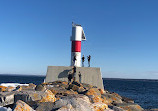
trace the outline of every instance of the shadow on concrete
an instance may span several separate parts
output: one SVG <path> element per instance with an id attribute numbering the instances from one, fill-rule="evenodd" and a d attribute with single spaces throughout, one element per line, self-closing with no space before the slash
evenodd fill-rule
<path id="1" fill-rule="evenodd" d="M 68 76 L 68 72 L 72 71 L 70 70 L 64 70 L 63 72 L 59 73 L 58 78 L 67 78 Z"/>

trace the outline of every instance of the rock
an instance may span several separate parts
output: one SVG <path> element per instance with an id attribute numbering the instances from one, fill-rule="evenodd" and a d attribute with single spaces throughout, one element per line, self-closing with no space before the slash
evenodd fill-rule
<path id="1" fill-rule="evenodd" d="M 76 81 L 74 81 L 71 83 L 80 87 L 84 87 L 83 86 L 80 82 Z"/>
<path id="2" fill-rule="evenodd" d="M 35 89 L 36 85 L 32 83 L 29 83 L 29 87 L 33 89 Z"/>
<path id="3" fill-rule="evenodd" d="M 16 89 L 17 88 L 13 87 L 10 86 L 5 89 L 7 90 L 5 91 L 10 92 Z"/>
<path id="4" fill-rule="evenodd" d="M 35 88 L 36 91 L 45 91 L 46 89 L 46 87 L 45 86 L 40 84 L 41 85 L 37 85 Z"/>
<path id="5" fill-rule="evenodd" d="M 72 106 L 75 110 L 76 111 L 93 111 L 94 109 L 91 103 L 90 102 L 88 97 L 84 95 L 72 95 L 70 96 L 71 95 L 64 97 L 58 100 L 53 104 L 55 104 L 54 109 L 57 109 L 65 106 L 69 104 L 73 105 Z"/>
<path id="6" fill-rule="evenodd" d="M 92 85 L 84 83 L 82 83 L 83 87 L 87 90 L 88 90 L 93 87 Z"/>
<path id="7" fill-rule="evenodd" d="M 101 97 L 94 95 L 96 96 L 92 95 L 90 95 L 88 96 L 91 103 L 95 103 L 99 102 L 102 103 L 103 99 Z"/>
<path id="8" fill-rule="evenodd" d="M 95 110 L 98 111 L 102 111 L 106 109 L 108 109 L 108 105 L 104 103 L 95 103 L 93 104 L 92 104 Z"/>
<path id="9" fill-rule="evenodd" d="M 6 88 L 8 88 L 4 86 L 0 86 L 0 92 L 2 92 L 6 91 Z"/>
<path id="10" fill-rule="evenodd" d="M 13 91 L 21 91 L 22 89 L 22 87 L 21 86 L 17 86 Z"/>
<path id="11" fill-rule="evenodd" d="M 111 94 L 120 99 L 122 99 L 122 97 L 118 94 L 114 92 L 112 93 Z"/>
<path id="12" fill-rule="evenodd" d="M 0 106 L 0 111 L 12 111 L 12 110 L 10 107 L 6 108 L 8 107 L 4 107 Z"/>
<path id="13" fill-rule="evenodd" d="M 106 94 L 102 94 L 101 97 L 102 98 L 104 103 L 110 105 L 114 103 L 124 103 L 121 101 L 123 100 L 119 98 L 114 95 L 107 93 Z"/>
<path id="14" fill-rule="evenodd" d="M 44 93 L 41 100 L 38 102 L 55 102 L 56 100 L 55 96 L 51 91 L 47 89 Z"/>
<path id="15" fill-rule="evenodd" d="M 83 94 L 87 91 L 82 87 L 79 87 L 77 91 L 79 94 Z"/>
<path id="16" fill-rule="evenodd" d="M 105 93 L 104 89 L 98 89 L 100 92 L 100 94 L 105 94 Z"/>
<path id="17" fill-rule="evenodd" d="M 44 102 L 36 104 L 39 106 L 34 110 L 39 111 L 52 111 L 52 110 L 54 107 L 54 103 L 50 102 Z"/>
<path id="18" fill-rule="evenodd" d="M 32 109 L 29 105 L 24 102 L 20 100 L 18 100 L 15 105 L 13 109 L 13 111 L 36 111 Z"/>
<path id="19" fill-rule="evenodd" d="M 70 84 L 68 88 L 68 90 L 72 89 L 73 91 L 77 91 L 79 88 L 80 87 L 74 84 Z"/>
<path id="20" fill-rule="evenodd" d="M 28 83 L 30 84 L 27 86 L 19 86 L 23 89 L 21 90 L 34 90 L 36 87 L 36 85 L 32 83 Z"/>
<path id="21" fill-rule="evenodd" d="M 72 106 L 71 104 L 66 104 L 68 105 L 64 106 L 57 110 L 58 111 L 76 111 Z"/>
<path id="22" fill-rule="evenodd" d="M 9 105 L 14 103 L 14 96 L 15 92 L 4 92 L 2 93 L 1 91 L 0 96 L 0 106 L 4 106 Z"/>
<path id="23" fill-rule="evenodd" d="M 115 104 L 115 106 L 119 107 L 127 111 L 143 111 L 144 109 L 140 106 L 138 104 L 132 103 L 119 103 Z"/>
<path id="24" fill-rule="evenodd" d="M 29 91 L 25 91 L 17 92 L 19 93 L 15 94 L 15 99 L 14 97 L 15 102 L 19 100 L 21 100 L 27 103 L 30 102 L 34 101 L 45 102 L 54 102 L 56 100 L 55 96 L 51 91 L 47 89 L 48 90 L 42 91 L 33 91 L 27 90 Z"/>
<path id="25" fill-rule="evenodd" d="M 46 86 L 47 88 L 48 89 L 52 91 L 52 93 L 56 95 L 57 96 L 61 95 L 59 96 L 65 96 L 73 94 L 77 94 L 78 93 L 72 90 L 68 90 L 64 88 L 60 87 L 50 87 Z"/>
<path id="26" fill-rule="evenodd" d="M 115 111 L 127 111 L 119 107 L 115 106 L 110 106 L 108 107 Z"/>
<path id="27" fill-rule="evenodd" d="M 91 95 L 97 96 L 101 97 L 100 91 L 96 88 L 91 88 L 88 90 L 86 90 L 88 91 L 84 94 L 88 96 Z"/>
<path id="28" fill-rule="evenodd" d="M 131 98 L 123 97 L 122 95 L 122 101 L 128 103 L 134 103 L 134 100 L 130 99 Z"/>

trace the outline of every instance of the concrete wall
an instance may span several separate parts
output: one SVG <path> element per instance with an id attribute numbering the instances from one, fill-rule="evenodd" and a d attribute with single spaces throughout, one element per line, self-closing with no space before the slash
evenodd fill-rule
<path id="1" fill-rule="evenodd" d="M 87 83 L 98 87 L 104 89 L 103 84 L 103 82 L 101 74 L 100 68 L 84 67 L 77 67 L 76 70 L 76 80 L 79 81 L 79 77 L 78 75 L 80 70 L 82 76 L 81 77 L 81 82 L 83 83 Z M 48 66 L 46 77 L 45 82 L 51 82 L 59 80 L 68 81 L 67 75 L 68 77 L 68 72 L 71 72 L 72 71 L 72 67 L 68 66 L 69 67 L 63 66 Z"/>

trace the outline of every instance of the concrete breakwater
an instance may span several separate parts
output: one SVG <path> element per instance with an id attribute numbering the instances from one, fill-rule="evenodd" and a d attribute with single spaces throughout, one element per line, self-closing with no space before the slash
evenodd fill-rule
<path id="1" fill-rule="evenodd" d="M 124 97 L 122 97 L 116 93 L 101 89 L 95 86 L 88 84 L 76 82 L 71 82 L 73 83 L 69 84 L 65 81 L 55 81 L 53 82 L 47 83 L 43 83 L 39 85 L 32 84 L 32 83 L 27 86 L 8 87 L 0 86 L 0 106 L 9 107 L 13 109 L 13 111 L 22 111 L 20 110 L 29 111 L 35 111 L 33 110 L 40 111 L 91 111 L 143 111 L 144 109 L 132 100 L 128 98 Z"/>

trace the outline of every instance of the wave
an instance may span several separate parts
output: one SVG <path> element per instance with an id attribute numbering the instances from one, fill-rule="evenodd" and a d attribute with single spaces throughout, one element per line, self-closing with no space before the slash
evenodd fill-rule
<path id="1" fill-rule="evenodd" d="M 26 84 L 14 83 L 1 83 L 0 86 L 11 87 L 24 86 L 28 86 L 30 84 Z M 0 111 L 1 111 L 1 110 L 0 109 Z"/>

